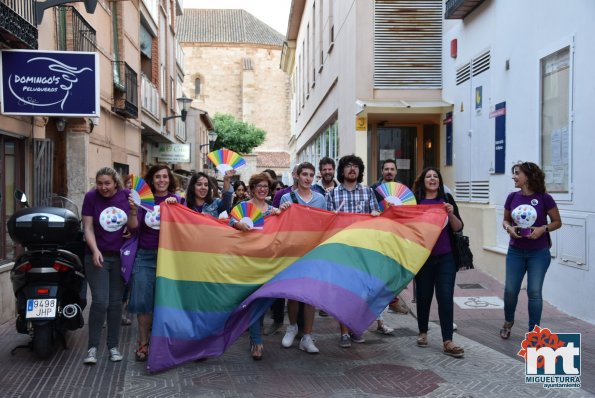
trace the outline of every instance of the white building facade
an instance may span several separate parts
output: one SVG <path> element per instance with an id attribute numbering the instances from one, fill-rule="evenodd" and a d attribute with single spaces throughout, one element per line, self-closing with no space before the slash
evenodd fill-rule
<path id="1" fill-rule="evenodd" d="M 546 276 L 543 295 L 545 299 L 565 312 L 591 322 L 595 322 L 595 313 L 592 309 L 595 281 L 595 206 L 590 180 L 589 159 L 595 151 L 595 142 L 589 120 L 594 105 L 595 79 L 593 75 L 595 26 L 591 21 L 595 11 L 595 1 L 579 0 L 564 3 L 548 0 L 515 1 L 511 0 L 483 1 L 463 19 L 445 19 L 443 42 L 443 99 L 453 104 L 452 119 L 452 141 L 453 183 L 465 222 L 467 234 L 471 236 L 476 262 L 483 269 L 503 281 L 508 237 L 502 228 L 503 206 L 508 193 L 514 190 L 511 167 L 519 161 L 531 161 L 540 165 L 546 174 L 546 188 L 557 202 L 564 226 L 553 234 L 552 262 Z"/>

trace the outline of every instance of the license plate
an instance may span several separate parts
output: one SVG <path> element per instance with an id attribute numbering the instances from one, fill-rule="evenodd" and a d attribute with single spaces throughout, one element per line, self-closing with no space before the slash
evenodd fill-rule
<path id="1" fill-rule="evenodd" d="M 38 319 L 49 318 L 53 319 L 56 315 L 57 299 L 53 298 L 49 299 L 27 299 L 26 319 Z"/>

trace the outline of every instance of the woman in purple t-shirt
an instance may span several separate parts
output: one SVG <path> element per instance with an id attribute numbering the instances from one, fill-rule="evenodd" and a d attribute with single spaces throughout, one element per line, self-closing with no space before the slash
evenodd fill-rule
<path id="1" fill-rule="evenodd" d="M 513 325 L 516 307 L 521 286 L 525 273 L 527 274 L 527 286 L 529 321 L 529 331 L 533 330 L 534 326 L 540 324 L 542 309 L 542 289 L 545 275 L 551 261 L 549 232 L 559 229 L 562 225 L 560 215 L 554 199 L 546 193 L 545 184 L 545 174 L 535 163 L 524 162 L 512 166 L 512 178 L 519 191 L 511 192 L 505 201 L 503 227 L 511 237 L 506 259 L 506 273 L 504 297 L 504 306 L 505 322 L 500 331 L 501 338 L 508 339 Z M 550 220 L 548 225 L 548 215 Z"/>
<path id="2" fill-rule="evenodd" d="M 422 171 L 415 181 L 413 189 L 418 204 L 443 204 L 448 214 L 448 220 L 432 250 L 431 255 L 415 277 L 416 289 L 416 296 L 419 334 L 417 340 L 417 345 L 421 347 L 427 347 L 428 343 L 427 337 L 430 309 L 434 291 L 436 291 L 444 354 L 458 358 L 464 357 L 464 349 L 452 341 L 453 335 L 453 307 L 454 287 L 457 270 L 452 252 L 451 231 L 456 232 L 462 230 L 463 226 L 456 203 L 450 194 L 445 194 L 442 177 L 438 169 L 433 167 L 428 167 Z"/>
<path id="3" fill-rule="evenodd" d="M 82 210 L 84 234 L 88 248 L 85 263 L 86 277 L 91 290 L 92 300 L 89 316 L 89 328 L 88 351 L 83 363 L 91 365 L 97 363 L 97 349 L 101 335 L 102 327 L 107 313 L 107 344 L 109 351 L 109 359 L 114 362 L 121 361 L 122 357 L 118 349 L 124 283 L 121 274 L 120 249 L 125 240 L 126 225 L 131 226 L 130 209 L 128 199 L 129 191 L 122 188 L 122 182 L 117 172 L 112 167 L 103 167 L 96 173 L 96 187 L 85 195 Z"/>
<path id="4" fill-rule="evenodd" d="M 130 313 L 137 313 L 139 333 L 138 346 L 135 352 L 136 361 L 146 361 L 148 356 L 148 348 L 153 317 L 154 299 L 156 277 L 157 257 L 160 228 L 160 208 L 163 202 L 172 204 L 182 201 L 179 197 L 175 195 L 176 187 L 176 181 L 170 168 L 162 163 L 151 167 L 145 176 L 145 180 L 154 194 L 155 204 L 154 210 L 150 211 L 137 207 L 130 197 L 131 216 L 135 214 L 131 224 L 138 234 L 139 243 L 132 274 L 131 295 L 128 309 Z"/>

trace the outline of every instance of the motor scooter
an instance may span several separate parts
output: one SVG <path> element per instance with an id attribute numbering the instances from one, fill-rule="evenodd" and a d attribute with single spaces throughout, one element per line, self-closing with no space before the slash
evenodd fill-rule
<path id="1" fill-rule="evenodd" d="M 16 298 L 16 328 L 18 333 L 31 335 L 30 343 L 12 350 L 13 355 L 18 348 L 27 347 L 31 348 L 41 360 L 51 356 L 58 341 L 67 349 L 66 334 L 68 330 L 75 330 L 84 326 L 84 320 L 82 312 L 86 301 L 82 289 L 85 282 L 84 268 L 82 264 L 84 253 L 84 241 L 82 237 L 81 225 L 76 205 L 69 201 L 72 211 L 66 208 L 64 199 L 59 200 L 61 207 L 48 206 L 44 207 L 29 207 L 26 195 L 20 191 L 15 191 L 15 199 L 24 207 L 15 212 L 8 221 L 7 225 L 9 234 L 13 241 L 24 246 L 26 250 L 16 258 L 15 263 L 10 275 L 14 293 Z"/>

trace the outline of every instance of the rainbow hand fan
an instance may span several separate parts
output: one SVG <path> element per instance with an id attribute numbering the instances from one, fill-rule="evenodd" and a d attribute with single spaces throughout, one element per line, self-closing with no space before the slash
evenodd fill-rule
<path id="1" fill-rule="evenodd" d="M 155 204 L 154 200 L 154 196 L 149 185 L 148 185 L 144 179 L 137 175 L 133 175 L 131 179 L 132 186 L 131 193 L 133 201 L 136 205 L 143 208 L 148 211 L 152 211 Z"/>
<path id="2" fill-rule="evenodd" d="M 415 197 L 412 191 L 403 184 L 395 182 L 387 182 L 378 186 L 376 190 L 384 199 L 381 201 L 380 206 L 382 210 L 392 205 L 415 205 L 416 201 Z"/>
<path id="3" fill-rule="evenodd" d="M 252 203 L 248 202 L 241 202 L 232 209 L 230 213 L 231 218 L 238 222 L 243 222 L 250 226 L 251 229 L 262 229 L 264 225 L 264 217 L 258 207 Z"/>
<path id="4" fill-rule="evenodd" d="M 208 154 L 208 157 L 216 167 L 219 172 L 224 173 L 229 170 L 234 169 L 236 170 L 246 165 L 245 161 L 240 155 L 235 152 L 225 148 L 223 148 L 212 152 Z"/>

